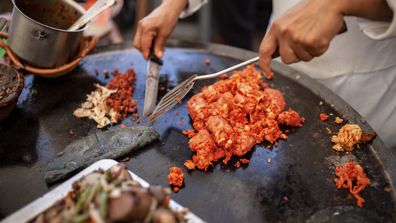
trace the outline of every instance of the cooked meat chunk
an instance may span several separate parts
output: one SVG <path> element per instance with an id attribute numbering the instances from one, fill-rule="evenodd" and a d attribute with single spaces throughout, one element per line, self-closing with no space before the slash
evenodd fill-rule
<path id="1" fill-rule="evenodd" d="M 331 141 L 335 143 L 333 147 L 334 150 L 340 151 L 344 151 L 344 150 L 348 151 L 352 151 L 354 146 L 360 142 L 362 134 L 362 130 L 359 125 L 353 124 L 346 124 L 340 129 L 337 135 L 332 136 Z"/>
<path id="2" fill-rule="evenodd" d="M 278 115 L 278 122 L 281 124 L 296 127 L 301 127 L 303 122 L 306 120 L 300 116 L 297 112 L 291 109 L 287 110 L 289 111 L 284 111 Z"/>

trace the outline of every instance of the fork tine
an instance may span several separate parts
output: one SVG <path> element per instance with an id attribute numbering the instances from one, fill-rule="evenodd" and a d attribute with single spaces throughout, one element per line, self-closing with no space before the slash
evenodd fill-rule
<path id="1" fill-rule="evenodd" d="M 189 86 L 193 85 L 193 82 L 191 81 L 187 83 L 185 83 L 185 85 L 183 87 L 174 92 L 170 92 L 164 96 L 160 102 L 159 103 L 157 107 L 158 108 L 165 105 L 166 104 L 171 101 L 173 101 L 177 100 L 178 97 L 184 93 L 182 92 L 188 91 L 192 88 Z"/>
<path id="2" fill-rule="evenodd" d="M 171 108 L 180 102 L 176 99 L 173 99 L 173 101 L 171 97 L 168 101 L 164 102 L 160 105 L 156 111 L 157 113 L 162 112 L 162 111 L 167 109 L 169 107 Z M 182 92 L 181 91 L 179 95 L 176 95 L 181 98 L 185 96 L 191 89 L 194 86 L 190 85 L 192 87 L 186 88 L 186 90 Z"/>
<path id="3" fill-rule="evenodd" d="M 165 95 L 164 96 L 157 106 L 158 107 L 162 100 L 163 101 L 165 99 L 170 97 L 174 95 L 174 94 L 178 94 L 193 78 L 191 78 L 191 77 L 187 79 L 179 84 L 170 91 Z"/>
<path id="4" fill-rule="evenodd" d="M 172 100 L 171 100 L 165 104 L 164 103 L 158 106 L 156 110 L 150 115 L 149 120 L 152 121 L 153 121 L 171 109 L 176 105 L 179 103 L 176 99 Z M 193 86 L 194 85 L 190 85 L 190 87 L 185 91 L 180 93 L 179 95 L 180 97 L 184 97 L 189 91 Z"/>
<path id="5" fill-rule="evenodd" d="M 180 101 L 177 99 L 181 99 L 180 100 L 185 97 L 189 91 L 193 88 L 195 82 L 194 77 L 195 79 L 196 75 L 193 75 L 181 83 L 165 95 L 158 104 L 154 111 L 153 112 L 149 117 L 149 121 L 153 121 L 174 107 Z"/>

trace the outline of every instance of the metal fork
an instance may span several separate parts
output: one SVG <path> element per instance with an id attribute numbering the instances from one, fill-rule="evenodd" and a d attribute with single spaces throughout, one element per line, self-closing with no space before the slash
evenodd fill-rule
<path id="1" fill-rule="evenodd" d="M 191 76 L 187 79 L 178 85 L 166 94 L 161 100 L 156 107 L 153 112 L 148 118 L 150 122 L 155 120 L 171 109 L 185 97 L 189 91 L 193 88 L 196 81 L 199 80 L 210 79 L 218 77 L 223 74 L 227 73 L 256 62 L 259 60 L 259 56 L 251 59 L 231 67 L 215 73 L 204 75 L 199 76 L 195 74 Z"/>

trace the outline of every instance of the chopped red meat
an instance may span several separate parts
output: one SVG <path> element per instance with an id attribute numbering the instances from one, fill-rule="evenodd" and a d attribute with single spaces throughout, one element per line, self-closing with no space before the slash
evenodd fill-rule
<path id="1" fill-rule="evenodd" d="M 178 191 L 183 184 L 184 178 L 184 174 L 183 174 L 181 169 L 177 167 L 172 167 L 169 169 L 168 180 L 169 183 L 172 187 L 173 185 L 173 191 L 176 192 Z"/>
<path id="2" fill-rule="evenodd" d="M 329 115 L 322 113 L 319 115 L 320 120 L 322 121 L 326 121 L 329 117 Z"/>
<path id="3" fill-rule="evenodd" d="M 281 124 L 290 126 L 295 127 L 301 127 L 303 122 L 306 120 L 300 116 L 297 112 L 291 109 L 287 110 L 289 111 L 284 111 L 278 115 L 278 122 Z"/>
<path id="4" fill-rule="evenodd" d="M 183 131 L 183 134 L 190 136 L 189 147 L 194 153 L 191 160 L 186 160 L 185 165 L 188 169 L 192 169 L 196 168 L 204 170 L 213 165 L 216 160 L 222 160 L 226 165 L 233 155 L 239 157 L 250 151 L 255 145 L 264 141 L 274 143 L 279 139 L 287 139 L 287 136 L 280 131 L 279 124 L 283 123 L 294 126 L 301 126 L 304 121 L 295 111 L 291 110 L 284 112 L 286 104 L 282 94 L 279 90 L 269 88 L 268 84 L 264 83 L 262 79 L 262 73 L 254 68 L 254 66 L 248 66 L 245 70 L 237 71 L 226 79 L 221 80 L 209 86 L 205 87 L 188 101 L 188 109 L 195 131 Z M 235 163 L 236 167 L 241 163 L 247 163 L 248 160 L 243 159 Z"/>

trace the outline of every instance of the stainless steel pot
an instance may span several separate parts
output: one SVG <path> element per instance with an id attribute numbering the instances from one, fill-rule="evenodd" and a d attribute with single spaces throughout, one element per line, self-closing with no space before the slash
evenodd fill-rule
<path id="1" fill-rule="evenodd" d="M 14 7 L 9 32 L 8 44 L 11 50 L 21 59 L 27 63 L 34 66 L 44 68 L 53 68 L 65 64 L 77 53 L 81 37 L 85 27 L 75 31 L 67 31 L 67 28 L 71 26 L 85 11 L 83 8 L 72 0 L 12 0 Z"/>

